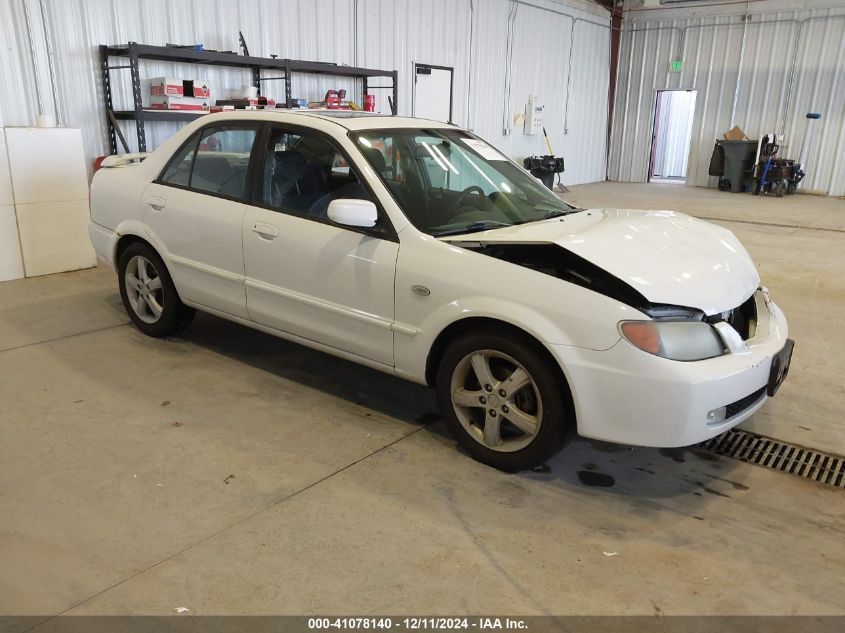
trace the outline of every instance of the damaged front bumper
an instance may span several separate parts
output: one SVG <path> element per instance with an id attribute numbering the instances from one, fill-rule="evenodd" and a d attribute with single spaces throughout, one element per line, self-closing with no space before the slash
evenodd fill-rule
<path id="1" fill-rule="evenodd" d="M 729 353 L 719 357 L 689 362 L 674 361 L 642 352 L 623 339 L 606 351 L 597 351 L 569 346 L 552 346 L 552 351 L 562 366 L 573 395 L 579 434 L 585 437 L 626 444 L 660 447 L 687 446 L 707 440 L 740 423 L 759 410 L 786 374 L 791 350 L 786 319 L 779 307 L 770 300 L 764 288 L 755 293 L 757 316 L 753 335 L 746 342 L 729 327 L 719 328 Z"/>

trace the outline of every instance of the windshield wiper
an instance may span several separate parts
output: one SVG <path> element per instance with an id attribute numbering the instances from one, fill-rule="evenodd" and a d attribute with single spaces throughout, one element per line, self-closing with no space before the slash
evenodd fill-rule
<path id="1" fill-rule="evenodd" d="M 544 215 L 542 219 L 550 219 L 567 215 L 572 212 L 572 210 L 566 211 L 561 210 L 553 210 L 548 212 Z"/>
<path id="2" fill-rule="evenodd" d="M 583 211 L 585 209 L 574 207 L 572 207 L 567 210 L 556 209 L 548 211 L 541 217 L 530 220 L 526 220 L 516 224 L 523 224 L 543 221 L 569 215 Z"/>
<path id="3" fill-rule="evenodd" d="M 436 237 L 476 232 L 487 230 L 493 228 L 501 228 L 513 225 L 494 221 L 479 221 L 477 222 L 471 223 L 461 228 L 451 229 L 441 231 L 432 233 L 432 235 Z"/>

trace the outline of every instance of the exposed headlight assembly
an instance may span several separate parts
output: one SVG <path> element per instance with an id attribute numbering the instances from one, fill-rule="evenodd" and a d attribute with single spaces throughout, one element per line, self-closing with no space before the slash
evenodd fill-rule
<path id="1" fill-rule="evenodd" d="M 622 321 L 620 325 L 620 330 L 625 339 L 641 350 L 664 358 L 681 361 L 695 361 L 720 356 L 725 353 L 725 346 L 716 331 L 710 324 L 699 321 Z"/>

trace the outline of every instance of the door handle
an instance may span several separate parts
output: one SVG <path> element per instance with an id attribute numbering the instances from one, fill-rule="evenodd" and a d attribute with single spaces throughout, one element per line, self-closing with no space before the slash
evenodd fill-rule
<path id="1" fill-rule="evenodd" d="M 260 222 L 255 222 L 252 227 L 251 230 L 257 234 L 262 238 L 272 240 L 280 234 L 280 229 L 276 226 L 268 223 Z"/>
<path id="2" fill-rule="evenodd" d="M 149 196 L 148 203 L 151 208 L 157 211 L 162 210 L 166 205 L 166 201 L 164 198 L 157 196 Z"/>

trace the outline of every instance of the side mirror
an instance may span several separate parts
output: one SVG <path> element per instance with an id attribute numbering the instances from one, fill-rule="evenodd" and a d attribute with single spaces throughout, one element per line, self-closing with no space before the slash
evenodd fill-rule
<path id="1" fill-rule="evenodd" d="M 378 213 L 375 204 L 369 200 L 351 199 L 337 199 L 330 202 L 327 212 L 329 219 L 337 224 L 345 226 L 369 228 L 373 227 L 377 224 L 378 218 Z"/>

